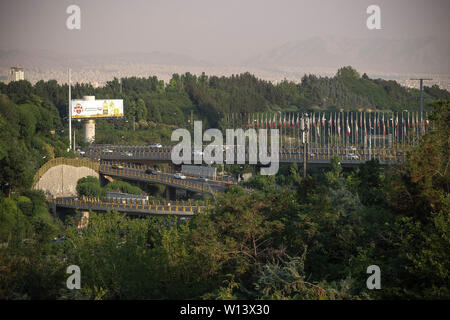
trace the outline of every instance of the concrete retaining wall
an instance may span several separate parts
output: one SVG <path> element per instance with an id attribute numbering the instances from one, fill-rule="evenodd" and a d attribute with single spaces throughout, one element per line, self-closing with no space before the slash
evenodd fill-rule
<path id="1" fill-rule="evenodd" d="M 77 196 L 76 187 L 78 180 L 84 177 L 91 176 L 99 178 L 99 174 L 93 169 L 86 167 L 76 167 L 68 165 L 57 165 L 47 170 L 36 183 L 34 189 L 47 192 L 56 197 Z"/>

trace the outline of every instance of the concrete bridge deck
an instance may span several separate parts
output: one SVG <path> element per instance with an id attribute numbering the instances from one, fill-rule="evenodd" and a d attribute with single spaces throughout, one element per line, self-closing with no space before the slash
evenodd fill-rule
<path id="1" fill-rule="evenodd" d="M 139 215 L 147 215 L 166 216 L 170 215 L 189 216 L 199 213 L 206 209 L 206 205 L 194 205 L 187 201 L 175 201 L 171 202 L 161 201 L 127 200 L 105 201 L 93 198 L 84 198 L 80 199 L 74 198 L 54 198 L 49 201 L 56 211 L 57 207 L 83 210 L 104 211 L 116 211 Z"/>

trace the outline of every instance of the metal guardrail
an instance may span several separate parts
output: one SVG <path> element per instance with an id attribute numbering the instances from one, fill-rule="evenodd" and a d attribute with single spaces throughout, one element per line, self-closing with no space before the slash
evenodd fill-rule
<path id="1" fill-rule="evenodd" d="M 56 207 L 63 207 L 83 210 L 104 211 L 115 211 L 133 213 L 165 215 L 193 215 L 201 212 L 206 209 L 206 204 L 200 204 L 194 205 L 190 202 L 180 201 L 169 202 L 163 201 L 125 200 L 119 200 L 105 201 L 95 198 L 88 198 L 84 197 L 80 199 L 70 198 L 59 198 L 51 199 L 50 202 Z"/>

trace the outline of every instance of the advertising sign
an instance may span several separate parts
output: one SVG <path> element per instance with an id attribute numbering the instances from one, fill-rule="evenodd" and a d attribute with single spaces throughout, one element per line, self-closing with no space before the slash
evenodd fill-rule
<path id="1" fill-rule="evenodd" d="M 124 116 L 123 105 L 123 99 L 113 99 L 111 100 L 92 100 L 88 101 L 82 100 L 72 100 L 72 118 L 99 118 L 116 117 L 120 117 Z"/>

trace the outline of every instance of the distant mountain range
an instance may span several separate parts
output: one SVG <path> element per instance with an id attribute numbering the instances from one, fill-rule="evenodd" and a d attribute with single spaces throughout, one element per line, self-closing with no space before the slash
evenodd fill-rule
<path id="1" fill-rule="evenodd" d="M 148 53 L 133 52 L 104 54 L 88 54 L 78 53 L 66 54 L 40 50 L 32 52 L 17 50 L 0 50 L 0 66 L 4 67 L 16 65 L 25 65 L 29 68 L 48 68 L 67 67 L 68 64 L 75 68 L 97 67 L 98 68 L 110 65 L 137 64 L 156 64 L 165 65 L 200 66 L 205 64 L 205 62 L 193 58 L 187 55 L 180 54 L 166 53 L 156 51 Z"/>
<path id="2" fill-rule="evenodd" d="M 408 39 L 359 39 L 328 37 L 314 37 L 309 39 L 290 42 L 261 54 L 247 59 L 243 63 L 249 66 L 280 67 L 305 67 L 338 68 L 342 66 L 351 65 L 357 69 L 370 70 L 375 70 L 383 72 L 410 73 L 439 73 L 446 74 L 450 73 L 450 40 L 443 42 L 431 37 Z"/>
<path id="3" fill-rule="evenodd" d="M 6 81 L 10 66 L 18 65 L 25 67 L 25 78 L 33 83 L 41 79 L 45 80 L 54 79 L 64 83 L 67 79 L 67 67 L 74 69 L 72 81 L 104 83 L 114 78 L 134 76 L 143 77 L 155 75 L 166 81 L 171 78 L 172 74 L 190 72 L 196 74 L 203 72 L 210 75 L 230 75 L 248 71 L 265 80 L 278 81 L 285 79 L 299 81 L 305 73 L 333 76 L 340 67 L 351 65 L 360 72 L 366 72 L 370 76 L 401 81 L 405 85 L 412 85 L 406 81 L 413 75 L 431 75 L 437 84 L 444 88 L 450 88 L 450 38 L 444 42 L 431 37 L 410 39 L 358 39 L 331 37 L 315 37 L 287 43 L 244 60 L 240 63 L 216 64 L 181 53 L 150 52 L 146 53 L 133 52 L 100 54 L 86 54 L 80 51 L 68 54 L 64 54 L 42 50 L 30 52 L 18 50 L 0 50 L 0 81 Z"/>

